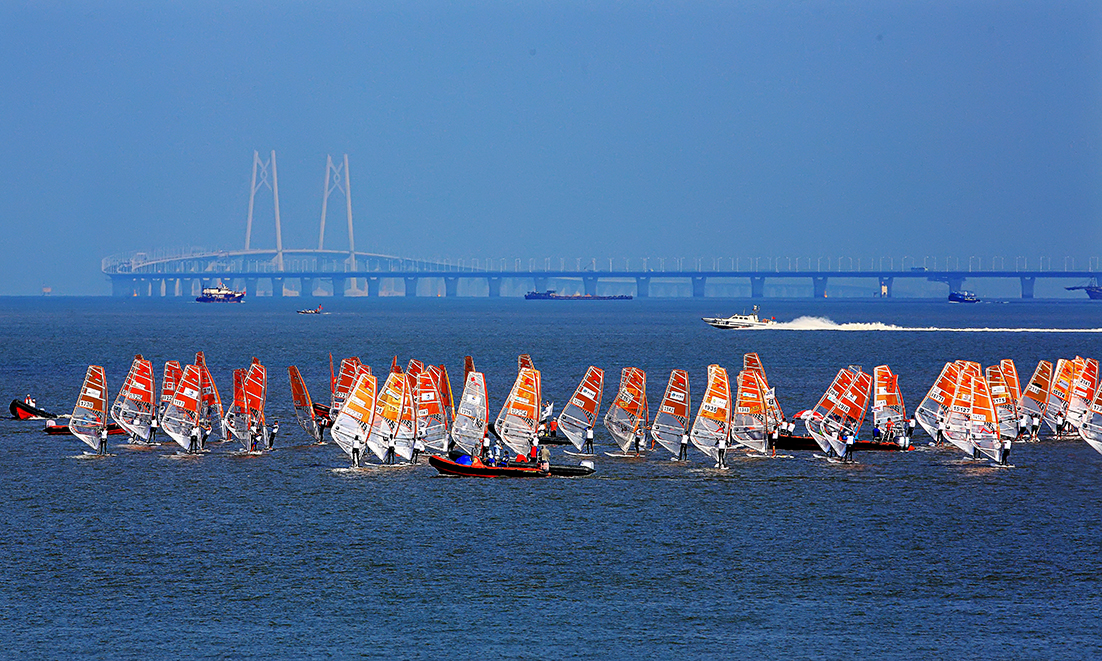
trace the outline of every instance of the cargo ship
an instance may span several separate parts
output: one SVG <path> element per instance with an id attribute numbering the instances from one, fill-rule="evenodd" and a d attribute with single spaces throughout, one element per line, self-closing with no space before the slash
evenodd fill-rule
<path id="1" fill-rule="evenodd" d="M 601 296 L 595 295 L 585 295 L 581 294 L 575 295 L 565 295 L 559 294 L 554 290 L 548 290 L 544 292 L 529 291 L 525 296 L 525 300 L 631 300 L 634 298 L 630 295 Z"/>

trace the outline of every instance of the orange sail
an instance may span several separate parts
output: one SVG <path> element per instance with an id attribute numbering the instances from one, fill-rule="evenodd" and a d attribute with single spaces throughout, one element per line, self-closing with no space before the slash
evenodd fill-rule
<path id="1" fill-rule="evenodd" d="M 317 442 L 322 442 L 322 431 L 316 421 L 313 408 L 313 403 L 306 385 L 297 366 L 291 365 L 288 369 L 288 373 L 292 397 L 292 401 L 295 411 L 296 419 L 301 428 Z"/>
<path id="2" fill-rule="evenodd" d="M 186 450 L 190 450 L 190 440 L 192 432 L 198 427 L 198 414 L 200 403 L 200 372 L 198 367 L 194 365 L 188 365 L 184 370 L 176 391 L 164 413 L 162 427 L 166 433 L 182 447 Z"/>
<path id="3" fill-rule="evenodd" d="M 876 366 L 873 373 L 874 381 L 872 410 L 874 424 L 880 429 L 885 441 L 889 441 L 893 438 L 902 434 L 907 420 L 905 407 L 898 383 L 898 376 L 893 373 L 887 365 Z"/>
<path id="4" fill-rule="evenodd" d="M 383 387 L 378 393 L 370 432 L 366 444 L 381 461 L 391 462 L 401 458 L 408 460 L 412 457 L 415 417 L 411 380 L 394 364 Z"/>
<path id="5" fill-rule="evenodd" d="M 1019 404 L 1021 397 L 1021 389 L 1019 377 L 1013 360 L 1009 359 L 1002 359 L 999 365 L 1002 376 L 1011 397 L 1011 404 L 1013 407 L 1016 419 L 1020 415 Z"/>
<path id="6" fill-rule="evenodd" d="M 730 427 L 732 411 L 732 395 L 728 375 L 725 369 L 717 365 L 709 365 L 707 384 L 690 435 L 691 440 L 696 448 L 716 460 L 721 448 L 725 449 L 730 439 Z"/>
<path id="7" fill-rule="evenodd" d="M 537 436 L 541 403 L 541 375 L 539 371 L 528 367 L 520 368 L 517 378 L 509 395 L 496 420 L 495 429 L 505 444 L 519 454 L 527 454 L 533 445 Z"/>
<path id="8" fill-rule="evenodd" d="M 1043 415 L 1043 419 L 1054 433 L 1061 433 L 1064 429 L 1074 383 L 1080 370 L 1084 365 L 1084 359 L 1078 357 L 1074 360 L 1059 359 L 1054 371 L 1054 376 L 1049 391 Z"/>
<path id="9" fill-rule="evenodd" d="M 337 414 L 358 378 L 362 364 L 358 357 L 353 357 L 342 360 L 340 370 L 332 395 L 329 415 L 331 420 L 335 421 Z"/>
<path id="10" fill-rule="evenodd" d="M 604 373 L 602 369 L 590 365 L 567 404 L 562 410 L 558 419 L 558 426 L 577 449 L 581 450 L 585 442 L 587 431 L 594 427 L 598 418 L 603 394 Z"/>
<path id="11" fill-rule="evenodd" d="M 195 364 L 199 369 L 200 375 L 200 398 L 199 421 L 200 426 L 208 429 L 213 427 L 216 422 L 221 424 L 224 414 L 220 396 L 207 366 L 204 353 L 201 351 L 196 353 Z"/>
<path id="12" fill-rule="evenodd" d="M 450 383 L 450 379 L 447 371 L 445 365 L 439 365 L 435 373 L 437 376 L 437 388 L 440 393 L 445 413 L 445 424 L 449 429 L 455 417 L 455 405 L 453 392 Z"/>
<path id="13" fill-rule="evenodd" d="M 915 418 L 931 438 L 937 439 L 941 436 L 948 413 L 948 408 L 955 390 L 960 368 L 957 363 L 946 363 L 939 376 L 915 411 Z"/>
<path id="14" fill-rule="evenodd" d="M 1050 362 L 1042 360 L 1038 364 L 1026 387 L 1023 391 L 1019 404 L 1019 408 L 1023 414 L 1040 417 L 1044 414 L 1052 381 L 1052 366 Z"/>
<path id="15" fill-rule="evenodd" d="M 689 432 L 691 412 L 691 401 L 688 374 L 687 370 L 673 369 L 663 396 L 651 427 L 652 438 L 673 454 L 680 455 L 681 438 Z"/>
<path id="16" fill-rule="evenodd" d="M 99 449 L 100 434 L 107 426 L 107 400 L 108 394 L 104 369 L 99 366 L 89 366 L 84 380 L 73 412 L 68 424 L 69 430 L 76 436 L 95 450 Z"/>
<path id="17" fill-rule="evenodd" d="M 642 449 L 643 439 L 647 425 L 649 412 L 646 391 L 646 373 L 636 367 L 627 367 L 622 369 L 619 391 L 604 419 L 604 425 L 623 452 L 633 451 L 637 452 Z"/>
<path id="18" fill-rule="evenodd" d="M 535 369 L 533 361 L 529 354 L 522 354 L 518 356 L 518 371 L 525 369 Z"/>
<path id="19" fill-rule="evenodd" d="M 999 461 L 1002 456 L 1004 442 L 1000 437 L 999 426 L 993 400 L 989 389 L 989 385 L 983 376 L 973 378 L 973 389 L 972 408 L 970 416 L 970 432 L 969 439 L 972 445 L 982 453 L 995 461 Z M 1008 445 L 1010 441 L 1004 441 Z"/>
<path id="20" fill-rule="evenodd" d="M 152 363 L 137 354 L 132 363 L 131 368 L 111 408 L 111 417 L 135 440 L 149 441 L 152 418 L 155 412 L 155 393 Z"/>
<path id="21" fill-rule="evenodd" d="M 353 448 L 357 441 L 364 444 L 359 447 L 367 447 L 366 442 L 371 429 L 376 407 L 377 381 L 373 375 L 361 372 L 337 418 L 331 430 L 331 435 L 344 452 L 351 458 L 353 454 Z"/>
<path id="22" fill-rule="evenodd" d="M 1018 434 L 1018 420 L 1014 404 L 1014 397 L 1006 383 L 1006 378 L 1002 371 L 1001 365 L 992 365 L 986 369 L 986 379 L 990 398 L 994 410 L 1000 436 L 1005 439 L 1015 439 Z"/>
<path id="23" fill-rule="evenodd" d="M 439 392 L 440 374 L 440 367 L 429 365 L 415 377 L 411 373 L 409 378 L 416 378 L 417 428 L 418 435 L 423 441 L 427 448 L 440 452 L 448 452 L 448 436 L 446 414 L 443 395 Z"/>
<path id="24" fill-rule="evenodd" d="M 770 387 L 762 363 L 757 353 L 749 353 L 744 355 L 743 369 L 757 373 L 762 384 L 763 394 L 765 399 L 766 415 L 765 423 L 767 435 L 784 424 L 786 420 L 785 416 L 777 400 L 774 387 Z"/>
<path id="25" fill-rule="evenodd" d="M 767 410 L 765 398 L 765 385 L 759 372 L 751 369 L 744 369 L 739 374 L 735 405 L 731 412 L 730 435 L 731 439 L 758 452 L 765 452 L 768 447 L 768 433 L 766 427 Z"/>
<path id="26" fill-rule="evenodd" d="M 809 433 L 825 452 L 833 450 L 838 456 L 845 453 L 845 436 L 850 435 L 856 436 L 861 426 L 870 395 L 873 378 L 856 366 L 851 366 L 840 371 L 815 408 L 804 416 L 805 425 Z"/>
<path id="27" fill-rule="evenodd" d="M 266 373 L 266 368 L 254 359 L 254 363 L 250 366 L 244 382 L 244 396 L 248 422 L 250 432 L 265 438 L 267 434 L 265 413 L 267 384 Z"/>
<path id="28" fill-rule="evenodd" d="M 1083 365 L 1076 378 L 1073 388 L 1067 416 L 1068 422 L 1072 429 L 1078 430 L 1088 415 L 1092 399 L 1098 388 L 1099 362 L 1094 359 L 1083 359 Z"/>
<path id="29" fill-rule="evenodd" d="M 182 367 L 178 361 L 167 361 L 164 366 L 160 403 L 162 410 L 169 405 L 178 387 L 180 381 L 183 375 Z"/>

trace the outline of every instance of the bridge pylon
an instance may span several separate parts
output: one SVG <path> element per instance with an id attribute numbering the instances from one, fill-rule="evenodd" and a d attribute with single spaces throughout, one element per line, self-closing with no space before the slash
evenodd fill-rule
<path id="1" fill-rule="evenodd" d="M 262 161 L 259 156 L 259 152 L 254 151 L 245 243 L 244 249 L 248 252 L 251 248 L 251 238 L 256 192 L 266 186 L 272 191 L 274 208 L 276 244 L 276 257 L 275 262 L 278 269 L 282 271 L 284 268 L 279 205 L 278 184 L 275 151 L 271 150 L 269 159 Z"/>

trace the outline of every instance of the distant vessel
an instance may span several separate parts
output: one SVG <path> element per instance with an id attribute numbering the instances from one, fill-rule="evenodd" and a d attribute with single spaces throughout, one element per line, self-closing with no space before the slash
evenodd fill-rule
<path id="1" fill-rule="evenodd" d="M 773 325 L 777 323 L 774 318 L 760 319 L 757 314 L 760 310 L 759 306 L 755 305 L 751 314 L 736 314 L 726 318 L 702 318 L 705 322 L 714 327 L 722 329 L 734 329 L 764 327 Z"/>
<path id="2" fill-rule="evenodd" d="M 548 290 L 544 292 L 529 291 L 525 296 L 525 300 L 631 300 L 634 298 L 630 295 L 601 296 L 593 295 L 565 295 L 557 294 L 555 290 Z"/>
<path id="3" fill-rule="evenodd" d="M 298 314 L 322 314 L 322 305 L 318 304 L 317 308 L 311 309 L 305 309 L 297 310 Z"/>
<path id="4" fill-rule="evenodd" d="M 1102 286 L 1099 286 L 1097 278 L 1091 278 L 1089 284 L 1067 287 L 1064 288 L 1067 290 L 1085 290 L 1090 300 L 1102 300 Z"/>
<path id="5" fill-rule="evenodd" d="M 229 288 L 220 283 L 215 287 L 202 288 L 202 295 L 196 298 L 196 302 L 241 302 L 245 296 L 245 291 L 239 292 Z"/>
<path id="6" fill-rule="evenodd" d="M 982 300 L 973 293 L 965 290 L 951 292 L 948 297 L 948 302 L 965 303 L 974 303 L 979 302 Z"/>

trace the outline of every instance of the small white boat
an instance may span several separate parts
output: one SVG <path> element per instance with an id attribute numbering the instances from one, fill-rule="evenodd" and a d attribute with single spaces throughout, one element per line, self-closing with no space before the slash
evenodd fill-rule
<path id="1" fill-rule="evenodd" d="M 776 324 L 776 320 L 772 318 L 760 319 L 758 316 L 759 306 L 755 305 L 751 314 L 736 314 L 726 318 L 702 318 L 705 322 L 714 327 L 722 329 L 734 329 L 764 327 L 770 326 Z"/>

